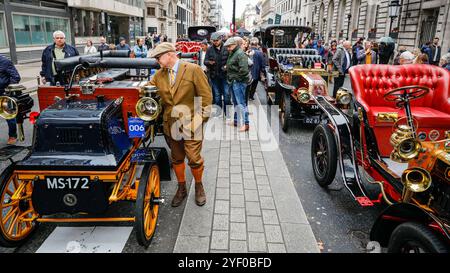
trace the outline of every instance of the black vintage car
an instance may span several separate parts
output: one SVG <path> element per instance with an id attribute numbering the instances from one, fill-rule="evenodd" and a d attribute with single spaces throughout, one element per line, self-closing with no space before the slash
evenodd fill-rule
<path id="1" fill-rule="evenodd" d="M 0 159 L 8 159 L 12 162 L 0 175 L 0 245 L 8 247 L 18 246 L 26 241 L 33 233 L 40 223 L 103 222 L 131 222 L 135 224 L 137 240 L 141 245 L 148 246 L 155 232 L 158 217 L 159 205 L 162 201 L 160 187 L 160 180 L 170 180 L 170 167 L 166 150 L 151 145 L 161 128 L 161 107 L 156 88 L 148 85 L 148 81 L 140 76 L 132 76 L 132 70 L 139 69 L 159 68 L 154 59 L 136 59 L 113 57 L 111 52 L 101 52 L 102 56 L 96 55 L 69 58 L 55 62 L 58 72 L 70 71 L 70 84 L 63 86 L 39 86 L 37 91 L 39 101 L 40 113 L 34 115 L 34 125 L 33 144 L 25 158 L 16 162 L 10 158 L 18 151 L 10 148 L 0 150 Z M 105 215 L 111 204 L 120 201 L 135 201 L 135 215 L 109 217 Z M 9 103 L 1 104 L 3 113 L 10 112 Z M 19 110 L 16 114 L 24 114 Z"/>
<path id="2" fill-rule="evenodd" d="M 308 27 L 292 26 L 272 26 L 264 29 L 263 45 L 267 53 L 266 80 L 265 85 L 268 104 L 275 104 L 280 106 L 280 123 L 283 130 L 287 131 L 291 121 L 296 120 L 306 124 L 318 124 L 322 113 L 312 97 L 318 95 L 325 96 L 328 100 L 334 104 L 338 104 L 341 108 L 349 104 L 351 98 L 349 93 L 341 92 L 336 100 L 328 95 L 328 83 L 330 78 L 336 76 L 338 72 L 328 72 L 322 56 L 318 55 L 317 50 L 310 48 L 296 48 L 295 41 L 301 44 L 308 38 L 311 33 L 312 29 Z"/>

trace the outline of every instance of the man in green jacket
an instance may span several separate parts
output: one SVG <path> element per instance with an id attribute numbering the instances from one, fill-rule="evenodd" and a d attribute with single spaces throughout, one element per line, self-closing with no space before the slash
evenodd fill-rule
<path id="1" fill-rule="evenodd" d="M 235 107 L 234 121 L 232 125 L 236 126 L 241 126 L 239 130 L 241 132 L 249 131 L 249 125 L 248 110 L 246 100 L 246 89 L 249 78 L 248 57 L 240 48 L 236 40 L 231 37 L 226 41 L 224 45 L 229 52 L 229 55 L 226 66 L 227 74 L 227 80 L 231 88 L 233 103 Z"/>

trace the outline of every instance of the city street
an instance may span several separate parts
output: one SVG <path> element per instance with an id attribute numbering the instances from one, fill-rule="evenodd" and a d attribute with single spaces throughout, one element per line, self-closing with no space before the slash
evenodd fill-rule
<path id="1" fill-rule="evenodd" d="M 352 200 L 340 181 L 335 181 L 326 191 L 315 182 L 310 161 L 310 145 L 313 127 L 306 127 L 293 123 L 288 133 L 279 130 L 279 150 L 282 156 L 282 164 L 286 166 L 289 173 L 287 177 L 292 181 L 304 212 L 308 224 L 311 228 L 314 248 L 308 247 L 306 241 L 302 239 L 300 248 L 291 248 L 286 243 L 289 236 L 283 223 L 282 202 L 276 199 L 277 194 L 286 194 L 283 188 L 276 188 L 272 185 L 273 199 L 265 195 L 264 191 L 266 184 L 259 185 L 262 175 L 257 158 L 253 158 L 253 169 L 250 173 L 245 169 L 249 162 L 243 161 L 240 167 L 231 162 L 231 166 L 224 166 L 222 160 L 227 160 L 227 156 L 222 158 L 223 151 L 231 151 L 231 157 L 241 149 L 242 155 L 241 160 L 246 160 L 246 147 L 256 148 L 251 154 L 259 153 L 256 145 L 245 146 L 245 142 L 225 141 L 207 141 L 204 151 L 205 157 L 210 167 L 206 169 L 208 179 L 207 196 L 211 199 L 203 209 L 193 205 L 192 198 L 179 207 L 173 209 L 169 204 L 176 189 L 176 181 L 172 172 L 172 182 L 165 181 L 161 185 L 162 195 L 167 201 L 161 206 L 156 233 L 149 248 L 145 249 L 137 244 L 131 224 L 107 224 L 97 225 L 75 224 L 41 224 L 34 236 L 24 245 L 15 249 L 0 248 L 0 252 L 32 253 L 37 252 L 71 252 L 70 243 L 79 242 L 83 252 L 197 252 L 307 252 L 311 251 L 330 252 L 365 252 L 371 226 L 381 207 L 362 208 Z M 283 235 L 279 240 L 268 228 L 275 228 L 271 222 L 266 223 L 265 212 L 272 212 L 263 210 L 274 206 L 265 207 L 264 200 L 274 200 Z M 108 215 L 134 215 L 134 204 L 130 202 L 115 204 L 109 209 Z M 32 127 L 27 120 L 25 124 L 26 141 L 17 145 L 31 146 L 32 136 Z M 264 92 L 261 83 L 258 88 L 259 99 L 251 104 L 266 105 Z M 205 224 L 196 223 L 196 211 L 204 214 Z M 158 136 L 156 146 L 166 146 L 164 140 Z M 220 145 L 220 160 L 214 163 L 215 154 Z M 251 194 L 257 188 L 259 192 L 259 202 Z M 231 205 L 230 214 L 221 207 L 225 204 Z M 6 122 L 0 122 L 1 131 L 6 132 Z M 0 147 L 6 146 L 6 137 L 1 137 Z M 209 240 L 192 245 L 193 241 L 201 242 L 205 236 L 211 236 Z M 32 96 L 35 101 L 34 111 L 38 111 L 35 91 Z M 245 212 L 241 219 L 238 212 L 245 206 Z M 296 217 L 295 210 L 290 210 L 288 217 Z M 267 240 L 267 247 L 254 245 Z M 265 228 L 256 224 L 258 219 L 262 219 Z M 253 171 L 256 179 L 246 180 Z M 275 238 L 273 242 L 285 242 L 285 244 L 270 243 L 271 238 Z M 230 222 L 223 227 L 223 217 Z M 4 170 L 7 162 L 2 162 L 0 168 Z M 218 119 L 212 119 L 209 124 L 217 123 Z M 24 154 L 16 155 L 15 160 L 20 159 Z M 270 159 L 265 158 L 267 164 L 273 164 Z M 193 179 L 188 170 L 188 181 Z M 85 237 L 90 233 L 97 236 Z M 223 187 L 224 178 L 228 181 Z M 248 234 L 244 235 L 246 225 Z M 350 87 L 347 79 L 345 86 Z M 252 233 L 253 229 L 258 232 L 265 233 Z M 227 240 L 219 236 L 228 236 Z M 240 173 L 238 180 L 233 180 Z M 229 175 L 221 171 L 229 171 Z M 270 173 L 268 168 L 264 173 Z M 200 225 L 201 229 L 195 226 Z"/>

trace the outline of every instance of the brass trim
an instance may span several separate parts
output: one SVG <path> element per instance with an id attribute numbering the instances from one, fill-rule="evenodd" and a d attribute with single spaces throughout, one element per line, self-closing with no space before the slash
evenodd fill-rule
<path id="1" fill-rule="evenodd" d="M 398 113 L 396 112 L 379 112 L 377 115 L 377 122 L 396 122 L 398 119 Z"/>

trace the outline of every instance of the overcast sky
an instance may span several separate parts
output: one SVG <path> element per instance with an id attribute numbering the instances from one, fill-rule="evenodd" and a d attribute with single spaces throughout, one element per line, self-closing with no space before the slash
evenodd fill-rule
<path id="1" fill-rule="evenodd" d="M 222 4 L 222 6 L 224 18 L 226 22 L 230 22 L 232 21 L 233 1 L 231 0 L 220 0 Z M 256 0 L 236 0 L 236 18 L 239 18 L 242 14 L 245 8 L 246 4 L 251 3 L 255 5 L 258 1 Z"/>

